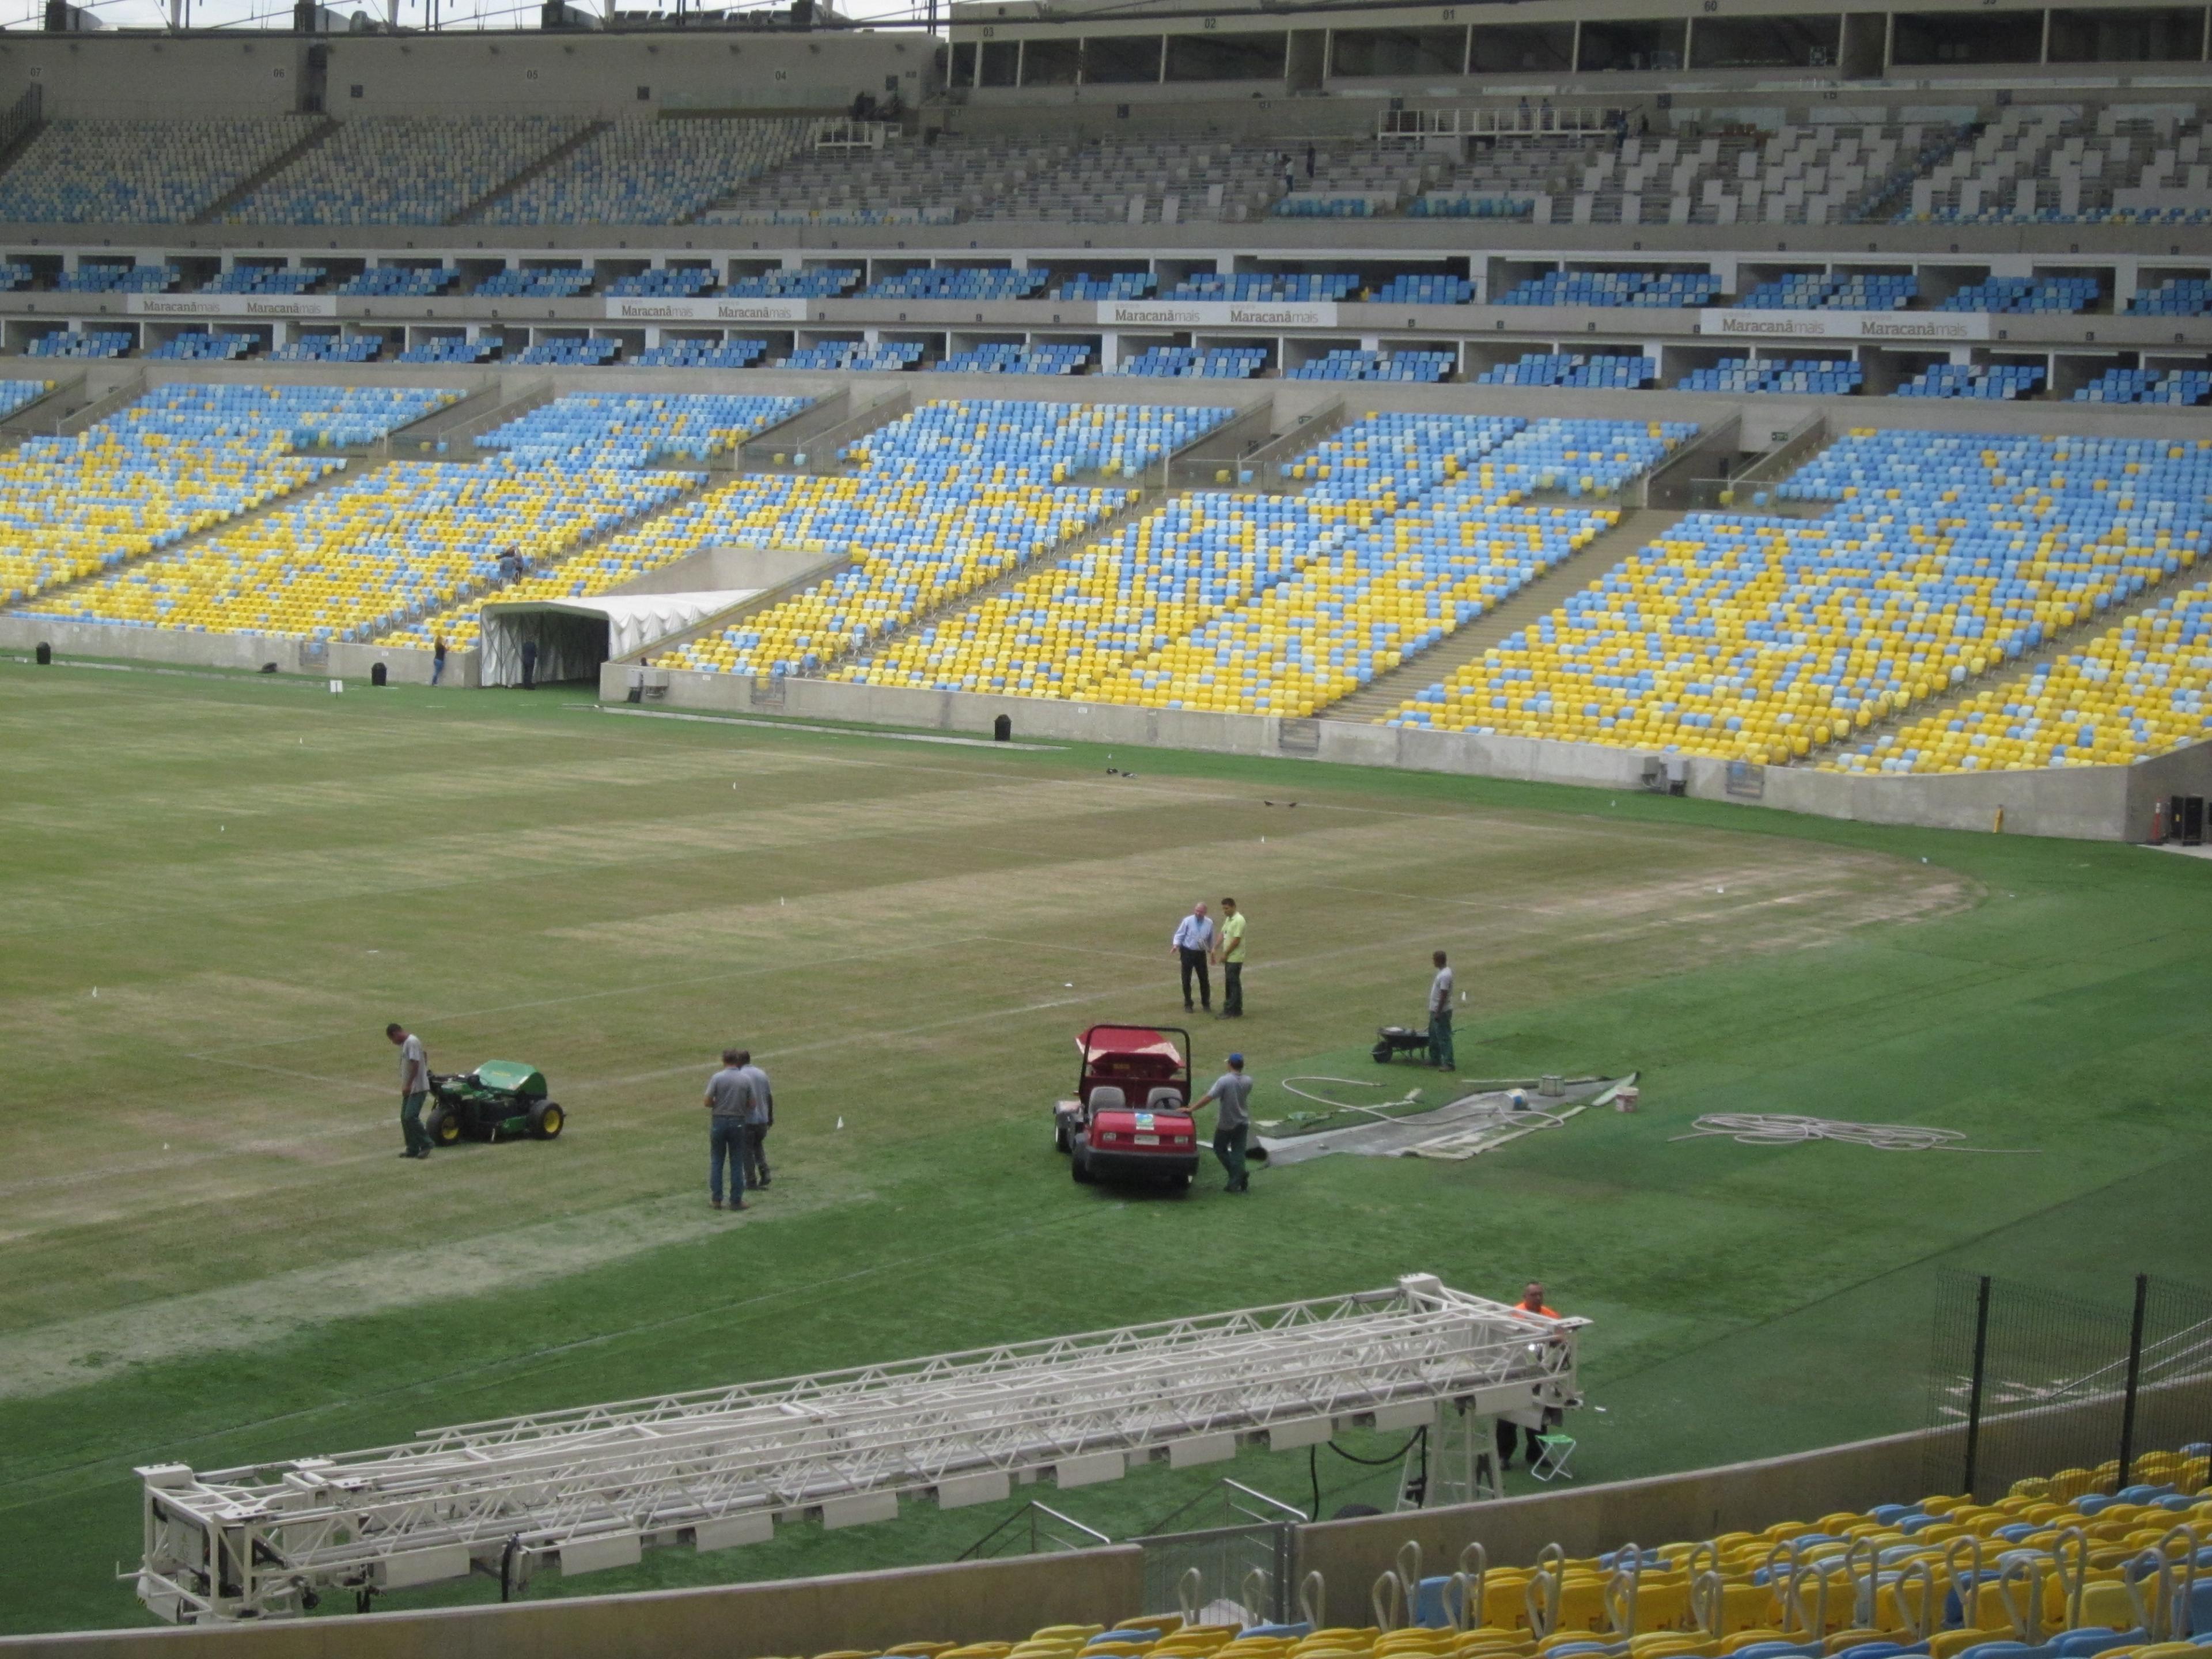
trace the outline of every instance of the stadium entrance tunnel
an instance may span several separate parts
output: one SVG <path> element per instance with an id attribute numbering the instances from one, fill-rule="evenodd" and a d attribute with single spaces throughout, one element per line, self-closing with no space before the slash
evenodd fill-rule
<path id="1" fill-rule="evenodd" d="M 702 621 L 751 597 L 752 589 L 485 604 L 482 611 L 483 685 L 520 685 L 525 645 L 535 643 L 534 679 L 538 682 L 598 681 L 601 666 L 613 657 L 631 660 L 647 654 L 657 641 L 696 629 Z"/>

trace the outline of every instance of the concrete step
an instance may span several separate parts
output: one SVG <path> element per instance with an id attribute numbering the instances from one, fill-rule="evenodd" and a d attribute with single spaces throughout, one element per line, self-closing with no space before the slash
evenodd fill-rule
<path id="1" fill-rule="evenodd" d="M 1426 651 L 1316 713 L 1326 719 L 1358 722 L 1380 721 L 1408 699 L 1559 606 L 1568 595 L 1597 581 L 1686 516 L 1684 510 L 1636 507 L 1577 556 L 1536 580 L 1496 607 L 1474 618 Z"/>
<path id="2" fill-rule="evenodd" d="M 606 130 L 611 124 L 603 120 L 593 122 L 572 138 L 558 145 L 459 210 L 446 222 L 449 226 L 472 222 L 482 213 L 523 185 L 538 178 Z"/>
<path id="3" fill-rule="evenodd" d="M 191 220 L 192 224 L 214 224 L 252 193 L 322 143 L 338 130 L 339 122 L 326 116 L 309 134 L 211 203 Z"/>

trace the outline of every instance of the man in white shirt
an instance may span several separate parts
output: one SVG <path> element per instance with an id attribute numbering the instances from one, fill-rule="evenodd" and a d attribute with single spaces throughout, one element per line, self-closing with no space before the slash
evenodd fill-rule
<path id="1" fill-rule="evenodd" d="M 1431 1063 L 1441 1070 L 1455 1070 L 1452 1027 L 1454 978 L 1445 951 L 1439 950 L 1432 954 L 1436 970 L 1428 1000 L 1428 1052 Z"/>
<path id="2" fill-rule="evenodd" d="M 1181 984 L 1186 1011 L 1193 1010 L 1192 994 L 1193 976 L 1196 975 L 1200 1006 L 1211 1012 L 1211 984 L 1208 959 L 1216 933 L 1206 903 L 1200 901 L 1177 925 L 1171 939 L 1171 953 L 1180 958 Z"/>
<path id="3" fill-rule="evenodd" d="M 400 1049 L 400 1073 L 402 1099 L 400 1119 L 406 1148 L 400 1156 L 410 1158 L 428 1158 L 433 1146 L 429 1135 L 420 1121 L 421 1110 L 431 1086 L 425 1048 L 420 1039 L 396 1022 L 386 1025 L 387 1038 Z"/>

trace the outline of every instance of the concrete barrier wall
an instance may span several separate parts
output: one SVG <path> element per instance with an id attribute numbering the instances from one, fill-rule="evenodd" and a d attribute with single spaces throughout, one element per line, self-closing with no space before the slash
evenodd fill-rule
<path id="1" fill-rule="evenodd" d="M 0 616 L 0 649 L 30 653 L 40 643 L 51 644 L 58 660 L 73 657 L 254 672 L 273 663 L 279 674 L 342 678 L 367 684 L 374 664 L 383 663 L 392 684 L 428 684 L 433 669 L 430 652 L 338 642 L 328 645 L 325 661 L 302 661 L 302 641 L 295 638 L 241 634 L 197 633 L 57 621 L 21 616 Z M 441 684 L 468 688 L 478 684 L 477 652 L 451 652 Z"/>
<path id="2" fill-rule="evenodd" d="M 1000 714 L 1009 717 L 1016 738 L 1132 744 L 1301 759 L 1619 790 L 1641 788 L 1645 753 L 1580 744 L 1320 720 L 1304 720 L 793 679 L 763 684 L 744 677 L 668 669 L 652 677 L 666 689 L 653 700 L 671 708 L 988 734 Z M 1728 762 L 1689 759 L 1686 794 L 1852 821 L 1981 831 L 1995 830 L 2000 808 L 2005 833 L 2090 840 L 2144 839 L 2155 801 L 2172 793 L 2212 795 L 2212 744 L 2202 744 L 2134 766 L 1926 776 L 1857 775 L 1793 768 L 1756 768 L 1733 787 Z M 627 697 L 629 667 L 611 663 L 601 675 L 601 697 L 610 702 Z"/>
<path id="3" fill-rule="evenodd" d="M 445 1611 L 319 1618 L 255 1626 L 112 1631 L 0 1639 L 0 1652 L 11 1659 L 741 1659 L 883 1647 L 920 1639 L 1016 1640 L 1053 1623 L 1105 1624 L 1138 1611 L 1142 1597 L 1141 1551 L 1125 1546 L 1085 1552 L 690 1590 L 524 1602 Z"/>
<path id="4" fill-rule="evenodd" d="M 1328 1623 L 1356 1626 L 1368 1623 L 1370 1587 L 1408 1540 L 1420 1544 L 1425 1573 L 1449 1573 L 1469 1542 L 1481 1542 L 1492 1565 L 1532 1565 L 1545 1545 L 1557 1542 L 1571 1558 L 1590 1557 L 1631 1540 L 1644 1545 L 1703 1538 L 1891 1501 L 1912 1501 L 1924 1493 L 1930 1436 L 1914 1432 L 1793 1455 L 1632 1481 L 1553 1490 L 1538 1495 L 1310 1525 L 1300 1529 L 1299 1571 L 1322 1573 Z"/>

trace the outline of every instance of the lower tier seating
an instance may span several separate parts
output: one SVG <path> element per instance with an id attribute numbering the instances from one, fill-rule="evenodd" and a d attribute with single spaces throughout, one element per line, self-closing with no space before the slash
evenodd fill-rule
<path id="1" fill-rule="evenodd" d="M 1556 610 L 1395 711 L 1391 723 L 1516 734 L 1723 757 L 1780 761 L 1803 756 L 1974 677 L 2194 563 L 2212 539 L 2212 444 L 1858 430 L 1814 458 L 1778 493 L 1834 504 L 1817 520 L 1698 513 Z"/>

